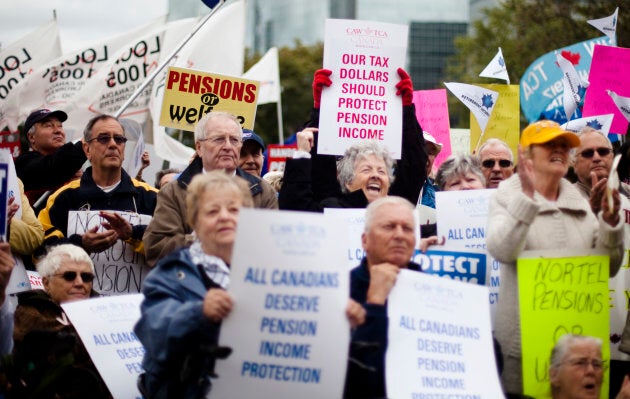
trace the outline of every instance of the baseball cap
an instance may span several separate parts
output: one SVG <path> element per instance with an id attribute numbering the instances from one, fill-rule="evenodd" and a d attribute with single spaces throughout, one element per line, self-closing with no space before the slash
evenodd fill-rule
<path id="1" fill-rule="evenodd" d="M 423 135 L 426 142 L 433 144 L 437 149 L 438 147 L 438 154 L 441 150 L 443 145 L 444 144 L 437 142 L 436 138 L 429 133 L 430 132 L 423 131 Z"/>
<path id="2" fill-rule="evenodd" d="M 63 122 L 67 120 L 68 117 L 66 113 L 60 110 L 54 110 L 52 111 L 48 109 L 39 109 L 32 112 L 27 118 L 24 125 L 24 132 L 28 132 L 32 127 L 36 123 L 37 123 L 50 116 L 56 117 L 59 121 Z"/>
<path id="3" fill-rule="evenodd" d="M 256 134 L 256 133 L 249 129 L 243 129 L 243 142 L 250 140 L 255 141 L 261 148 L 264 153 L 265 150 L 265 146 L 264 142 L 261 137 Z"/>
<path id="4" fill-rule="evenodd" d="M 533 144 L 542 144 L 560 137 L 565 137 L 572 148 L 580 146 L 580 139 L 577 135 L 562 128 L 557 122 L 548 120 L 543 120 L 532 123 L 523 130 L 520 140 L 520 145 L 523 147 L 527 147 Z"/>

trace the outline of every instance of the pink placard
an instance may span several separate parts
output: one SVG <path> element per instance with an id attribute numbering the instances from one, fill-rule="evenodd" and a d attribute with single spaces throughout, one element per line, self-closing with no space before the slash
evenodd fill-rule
<path id="1" fill-rule="evenodd" d="M 440 154 L 435 158 L 434 167 L 436 170 L 441 164 L 451 153 L 450 127 L 446 89 L 436 89 L 434 90 L 422 90 L 414 91 L 413 101 L 416 107 L 416 116 L 419 123 L 423 130 L 429 132 L 437 141 L 443 145 Z"/>
<path id="2" fill-rule="evenodd" d="M 622 134 L 626 134 L 628 125 L 628 121 L 617 107 L 606 90 L 612 90 L 617 94 L 624 97 L 630 97 L 630 74 L 627 73 L 630 67 L 630 49 L 626 48 L 596 45 L 594 49 L 589 77 L 590 86 L 587 88 L 583 110 L 583 117 L 590 116 L 613 113 L 614 115 L 611 128 L 609 133 Z"/>

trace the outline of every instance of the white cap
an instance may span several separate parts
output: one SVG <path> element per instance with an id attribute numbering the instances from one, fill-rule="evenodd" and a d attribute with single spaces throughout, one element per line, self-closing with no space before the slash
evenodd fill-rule
<path id="1" fill-rule="evenodd" d="M 424 130 L 423 134 L 425 141 L 431 143 L 438 148 L 438 152 L 440 152 L 442 148 L 443 144 L 438 142 L 437 141 L 429 132 L 425 131 Z"/>

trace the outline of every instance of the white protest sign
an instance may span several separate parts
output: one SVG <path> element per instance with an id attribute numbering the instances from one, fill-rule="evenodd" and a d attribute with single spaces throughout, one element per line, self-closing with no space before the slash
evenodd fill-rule
<path id="1" fill-rule="evenodd" d="M 395 159 L 400 159 L 402 140 L 402 100 L 396 93 L 396 85 L 400 80 L 396 68 L 404 67 L 407 47 L 408 26 L 368 21 L 327 19 L 325 27 L 324 68 L 332 70 L 332 86 L 323 90 L 320 113 L 318 151 L 321 154 L 343 155 L 346 148 L 361 141 L 376 140 L 387 148 Z"/>
<path id="2" fill-rule="evenodd" d="M 141 399 L 136 382 L 138 377 L 143 371 L 141 364 L 145 350 L 133 331 L 134 326 L 140 317 L 140 304 L 143 299 L 143 294 L 134 294 L 106 297 L 102 297 L 63 303 L 61 306 L 78 333 L 93 362 L 114 398 L 119 399 Z"/>
<path id="3" fill-rule="evenodd" d="M 30 283 L 31 289 L 44 289 L 44 286 L 41 277 L 38 272 L 34 271 L 26 270 L 28 277 Z"/>
<path id="4" fill-rule="evenodd" d="M 365 254 L 362 244 L 361 236 L 364 230 L 365 220 L 365 208 L 324 208 L 324 215 L 334 220 L 338 228 L 346 227 L 347 247 L 347 253 L 346 262 L 349 271 L 353 268 L 359 265 Z"/>
<path id="5" fill-rule="evenodd" d="M 12 294 L 25 291 L 31 290 L 31 285 L 27 271 L 24 266 L 23 262 L 14 256 L 16 263 L 11 273 L 6 289 L 6 294 Z"/>
<path id="6" fill-rule="evenodd" d="M 387 398 L 410 398 L 415 399 L 445 397 L 503 398 L 495 361 L 489 310 L 487 301 L 488 291 L 486 287 L 464 283 L 402 269 L 388 298 L 389 325 L 388 330 L 388 346 L 386 356 L 386 376 Z"/>
<path id="7" fill-rule="evenodd" d="M 491 189 L 478 190 L 440 191 L 436 192 L 436 208 L 438 236 L 446 238 L 445 249 L 450 248 L 469 249 L 474 248 L 486 250 L 486 233 L 490 197 L 495 191 Z M 490 291 L 489 299 L 491 306 L 491 317 L 493 321 L 499 297 L 500 275 L 499 262 L 495 260 L 488 254 L 489 259 L 488 263 L 491 264 L 489 280 L 486 284 Z"/>
<path id="8" fill-rule="evenodd" d="M 133 251 L 133 245 L 118 239 L 113 246 L 104 251 L 90 254 L 95 267 L 96 273 L 93 285 L 94 290 L 105 295 L 114 295 L 141 292 L 141 285 L 150 270 L 146 265 L 144 255 Z M 106 220 L 99 216 L 99 211 L 70 211 L 68 215 L 68 236 L 75 234 L 81 234 L 94 227 L 99 226 L 98 233 L 105 230 L 100 224 Z M 119 214 L 133 226 L 143 224 L 149 224 L 152 216 L 128 212 L 111 210 Z"/>
<path id="9" fill-rule="evenodd" d="M 232 260 L 229 292 L 236 304 L 229 316 L 223 320 L 220 335 L 220 345 L 233 348 L 233 352 L 227 359 L 216 362 L 216 372 L 221 377 L 213 381 L 212 398 L 243 398 L 263 396 L 273 398 L 298 398 L 303 399 L 340 398 L 343 392 L 350 337 L 350 326 L 344 312 L 349 299 L 349 274 L 346 270 L 344 253 L 345 237 L 330 219 L 321 214 L 248 209 L 241 209 L 237 234 Z"/>

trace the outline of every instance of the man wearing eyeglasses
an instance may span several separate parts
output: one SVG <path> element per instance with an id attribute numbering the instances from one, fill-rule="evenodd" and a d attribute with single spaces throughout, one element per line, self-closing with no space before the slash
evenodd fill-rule
<path id="1" fill-rule="evenodd" d="M 143 238 L 146 261 L 149 266 L 154 266 L 157 261 L 169 253 L 176 249 L 192 243 L 192 228 L 185 222 L 186 209 L 185 204 L 186 190 L 193 177 L 199 173 L 205 173 L 215 170 L 224 170 L 227 174 L 237 176 L 245 180 L 248 185 L 254 201 L 254 208 L 278 209 L 278 204 L 275 190 L 266 182 L 258 177 L 244 171 L 238 167 L 241 149 L 243 145 L 243 133 L 239 120 L 232 114 L 225 112 L 210 112 L 199 121 L 195 128 L 195 139 L 196 155 L 189 165 L 178 177 L 175 182 L 166 185 L 159 191 L 157 206 L 155 212 L 159 217 L 153 218 L 147 229 Z"/>
<path id="2" fill-rule="evenodd" d="M 497 188 L 500 182 L 508 178 L 513 175 L 514 171 L 513 155 L 511 150 L 507 144 L 500 139 L 490 138 L 479 148 L 479 157 L 481 161 L 482 169 L 486 182 L 486 188 Z"/>
<path id="3" fill-rule="evenodd" d="M 147 225 L 140 224 L 133 226 L 119 214 L 112 211 L 127 211 L 145 215 L 153 215 L 157 200 L 157 190 L 145 183 L 131 178 L 122 168 L 126 140 L 124 128 L 115 117 L 108 115 L 99 115 L 89 121 L 84 132 L 83 149 L 91 165 L 80 178 L 65 185 L 49 197 L 46 206 L 40 213 L 38 217 L 45 230 L 44 246 L 68 242 L 81 247 L 89 253 L 104 251 L 112 246 L 119 240 L 127 241 L 138 252 L 142 252 L 142 237 Z M 103 223 L 105 230 L 99 232 L 97 227 L 90 229 L 82 234 L 67 235 L 68 219 L 68 212 L 78 210 L 99 210 L 101 215 L 107 222 Z"/>
<path id="4" fill-rule="evenodd" d="M 65 112 L 59 110 L 39 109 L 34 111 L 28 116 L 24 125 L 24 131 L 27 137 L 31 150 L 21 155 L 15 159 L 16 174 L 23 181 L 25 193 L 31 205 L 35 205 L 38 199 L 47 192 L 53 192 L 70 180 L 80 175 L 81 167 L 87 159 L 82 146 L 82 140 L 75 143 L 66 143 L 66 138 L 62 123 L 67 120 L 68 116 Z M 46 204 L 42 200 L 41 205 L 34 207 L 36 214 Z"/>

